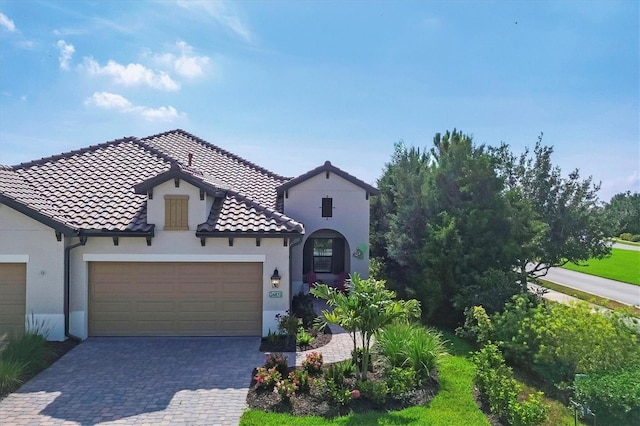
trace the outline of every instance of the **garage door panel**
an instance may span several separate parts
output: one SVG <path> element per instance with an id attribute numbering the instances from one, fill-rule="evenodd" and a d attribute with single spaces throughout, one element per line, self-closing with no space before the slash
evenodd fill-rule
<path id="1" fill-rule="evenodd" d="M 262 263 L 120 263 L 104 262 L 90 264 L 90 282 L 89 335 L 187 335 L 210 336 L 241 335 L 259 335 L 261 331 L 262 301 Z M 109 270 L 114 271 L 121 281 L 116 283 Z"/>
<path id="2" fill-rule="evenodd" d="M 0 337 L 4 336 L 11 337 L 15 335 L 21 335 L 24 331 L 26 303 L 26 263 L 4 263 L 0 265 Z"/>

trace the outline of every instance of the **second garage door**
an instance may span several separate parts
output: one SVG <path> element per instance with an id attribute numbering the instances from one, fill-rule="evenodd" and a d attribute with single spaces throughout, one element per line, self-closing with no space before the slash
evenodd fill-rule
<path id="1" fill-rule="evenodd" d="M 91 262 L 89 270 L 89 336 L 215 336 L 260 335 L 262 314 L 262 263 L 171 263 Z"/>
<path id="2" fill-rule="evenodd" d="M 0 263 L 0 340 L 4 338 L 11 338 L 17 335 L 21 335 L 24 331 L 25 319 L 26 281 L 26 263 Z"/>

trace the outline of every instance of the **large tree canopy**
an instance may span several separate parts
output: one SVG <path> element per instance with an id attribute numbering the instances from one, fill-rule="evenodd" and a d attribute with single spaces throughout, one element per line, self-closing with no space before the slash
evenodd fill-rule
<path id="1" fill-rule="evenodd" d="M 612 227 L 612 236 L 618 236 L 624 233 L 629 233 L 633 235 L 640 235 L 640 193 L 634 193 L 628 192 L 615 194 L 605 208 L 606 213 Z"/>
<path id="2" fill-rule="evenodd" d="M 563 178 L 560 169 L 551 164 L 552 148 L 543 146 L 539 140 L 531 157 L 528 150 L 519 157 L 514 156 L 506 145 L 495 148 L 474 145 L 471 137 L 455 130 L 435 135 L 433 149 L 426 151 L 407 147 L 402 143 L 396 144 L 394 153 L 378 183 L 380 194 L 372 203 L 372 255 L 382 265 L 381 274 L 401 296 L 420 299 L 426 319 L 447 322 L 458 319 L 464 308 L 481 304 L 489 311 L 499 310 L 513 294 L 526 290 L 527 277 L 543 275 L 549 267 L 603 256 L 608 252 L 602 210 L 597 204 L 597 187 L 589 179 L 581 180 L 577 170 Z"/>

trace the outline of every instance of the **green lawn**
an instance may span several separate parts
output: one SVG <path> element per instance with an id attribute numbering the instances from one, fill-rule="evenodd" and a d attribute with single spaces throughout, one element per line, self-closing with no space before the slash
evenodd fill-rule
<path id="1" fill-rule="evenodd" d="M 566 264 L 563 268 L 579 272 L 611 279 L 640 286 L 640 251 L 636 251 L 613 248 L 610 257 L 602 259 L 591 259 L 586 262 L 586 266 L 580 266 L 570 263 Z"/>

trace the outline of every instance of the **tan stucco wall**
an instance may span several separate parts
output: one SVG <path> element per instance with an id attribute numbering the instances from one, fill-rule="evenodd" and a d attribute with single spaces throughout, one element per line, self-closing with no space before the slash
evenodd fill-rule
<path id="1" fill-rule="evenodd" d="M 369 202 L 366 191 L 332 172 L 327 180 L 323 172 L 298 184 L 288 190 L 288 197 L 284 201 L 284 214 L 304 223 L 305 231 L 304 241 L 293 249 L 292 262 L 292 274 L 294 282 L 302 280 L 303 252 L 304 242 L 314 232 L 321 229 L 332 229 L 341 233 L 347 240 L 350 251 L 350 272 L 356 272 L 364 278 L 368 277 L 369 255 Z M 323 218 L 321 212 L 321 204 L 324 197 L 333 197 L 333 218 Z M 353 258 L 353 253 L 359 245 L 364 243 L 368 246 L 363 259 Z"/>
<path id="2" fill-rule="evenodd" d="M 195 237 L 195 231 L 161 231 L 162 226 L 155 225 L 157 230 L 151 246 L 147 246 L 145 238 L 119 238 L 119 245 L 115 246 L 111 238 L 90 237 L 86 245 L 73 249 L 71 259 L 71 319 L 70 332 L 82 338 L 87 337 L 88 307 L 88 261 L 172 261 L 176 262 L 191 261 L 213 262 L 244 261 L 263 261 L 263 335 L 267 334 L 269 329 L 276 330 L 275 315 L 289 309 L 289 281 L 288 270 L 289 246 L 285 247 L 282 238 L 263 238 L 258 248 L 255 238 L 235 238 L 233 246 L 229 246 L 227 238 L 207 239 L 206 246 L 202 247 L 199 238 Z M 270 278 L 275 268 L 279 270 L 282 279 L 280 289 L 283 293 L 281 298 L 270 298 L 271 285 Z"/>
<path id="3" fill-rule="evenodd" d="M 0 260 L 11 260 L 11 256 L 28 256 L 26 271 L 26 315 L 33 318 L 36 322 L 42 322 L 49 330 L 48 340 L 64 340 L 64 302 L 63 298 L 64 282 L 64 239 L 58 243 L 54 230 L 5 205 L 0 204 Z"/>

